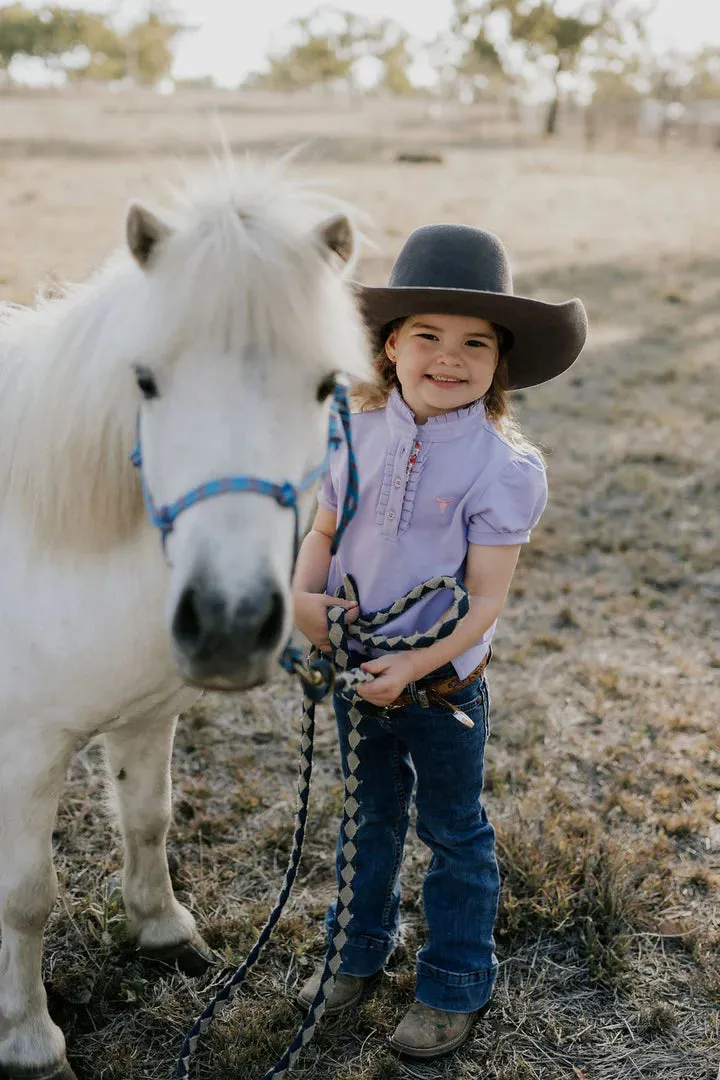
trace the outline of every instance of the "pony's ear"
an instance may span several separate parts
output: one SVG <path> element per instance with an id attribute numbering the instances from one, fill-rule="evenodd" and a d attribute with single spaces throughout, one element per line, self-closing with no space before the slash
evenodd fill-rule
<path id="1" fill-rule="evenodd" d="M 326 253 L 335 253 L 343 263 L 348 263 L 352 257 L 355 246 L 355 236 L 353 226 L 345 213 L 338 213 L 321 223 L 315 230 L 316 238 Z"/>
<path id="2" fill-rule="evenodd" d="M 173 232 L 172 228 L 155 213 L 137 202 L 133 202 L 129 205 L 126 221 L 126 236 L 129 249 L 133 256 L 141 267 L 147 267 L 158 244 Z"/>

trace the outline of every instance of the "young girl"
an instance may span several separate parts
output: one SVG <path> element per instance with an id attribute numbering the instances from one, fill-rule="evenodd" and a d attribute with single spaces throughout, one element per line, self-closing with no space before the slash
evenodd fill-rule
<path id="1" fill-rule="evenodd" d="M 521 551 L 545 506 L 547 491 L 543 461 L 510 420 L 506 391 L 541 383 L 568 369 L 583 348 L 588 321 L 579 299 L 556 305 L 514 296 L 507 252 L 494 234 L 462 225 L 422 227 L 410 235 L 394 266 L 387 288 L 358 288 L 366 320 L 377 341 L 378 386 L 359 387 L 352 431 L 360 479 L 359 508 L 332 560 L 330 546 L 347 483 L 347 454 L 336 453 L 321 492 L 317 516 L 300 552 L 293 586 L 297 625 L 316 646 L 328 650 L 327 608 L 338 603 L 349 609 L 345 621 L 357 619 L 359 607 L 332 597 L 346 573 L 353 574 L 364 613 L 384 608 L 422 582 L 442 574 L 462 579 L 469 595 L 470 610 L 449 636 L 425 648 L 354 658 L 375 679 L 359 688 L 362 704 L 355 900 L 340 972 L 326 1012 L 336 1013 L 354 1006 L 392 953 L 398 938 L 401 864 L 413 789 L 417 808 L 417 834 L 432 853 L 422 890 L 429 937 L 417 956 L 416 1001 L 392 1035 L 391 1046 L 409 1056 L 428 1059 L 455 1049 L 468 1037 L 474 1017 L 488 1006 L 496 974 L 493 929 L 500 889 L 493 830 L 481 801 L 484 747 L 488 732 L 488 696 L 484 675 L 494 631 Z M 386 624 L 382 633 L 407 635 L 430 628 L 449 605 L 452 594 L 441 590 Z M 349 701 L 336 693 L 334 700 L 343 765 L 346 770 Z M 299 993 L 301 1003 L 309 1007 L 318 989 L 322 965 Z M 325 920 L 330 935 L 335 914 L 332 904 Z"/>

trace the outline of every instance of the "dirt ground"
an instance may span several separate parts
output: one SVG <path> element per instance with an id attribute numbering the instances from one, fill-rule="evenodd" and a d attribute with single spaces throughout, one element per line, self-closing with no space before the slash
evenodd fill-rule
<path id="1" fill-rule="evenodd" d="M 517 291 L 550 300 L 583 297 L 592 326 L 587 349 L 570 373 L 543 387 L 514 396 L 522 425 L 548 454 L 550 504 L 521 561 L 499 629 L 489 677 L 493 706 L 485 801 L 497 831 L 504 886 L 497 932 L 500 974 L 492 1010 L 458 1056 L 435 1064 L 404 1065 L 387 1050 L 386 1039 L 413 994 L 413 957 L 423 937 L 421 883 L 428 852 L 413 837 L 404 868 L 403 941 L 376 994 L 348 1020 L 325 1022 L 295 1069 L 299 1079 L 333 1080 L 718 1080 L 720 1062 L 720 803 L 719 678 L 720 403 L 718 381 L 720 326 L 720 154 L 595 152 L 508 139 L 467 113 L 428 117 L 420 106 L 344 106 L 267 98 L 9 96 L 0 100 L 0 298 L 27 302 L 40 282 L 82 278 L 121 238 L 126 198 L 161 193 L 183 157 L 216 142 L 214 116 L 219 115 L 232 145 L 275 150 L 314 137 L 296 168 L 305 176 L 324 179 L 373 218 L 360 276 L 380 284 L 409 230 L 425 222 L 460 221 L 492 228 L 505 239 L 514 261 Z M 170 843 L 178 896 L 192 908 L 218 959 L 214 970 L 194 981 L 140 960 L 125 939 L 118 885 L 122 857 L 116 833 L 103 808 L 101 746 L 78 749 L 53 837 L 62 891 L 46 937 L 45 966 L 52 1011 L 67 1033 L 69 1053 L 80 1080 L 170 1077 L 186 1029 L 251 945 L 271 906 L 289 852 L 298 728 L 298 688 L 282 676 L 272 686 L 229 698 L 208 695 L 181 720 L 175 754 L 175 811 Z M 342 790 L 331 719 L 322 708 L 308 842 L 296 890 L 274 939 L 240 997 L 201 1043 L 192 1075 L 217 1080 L 259 1077 L 272 1065 L 300 1019 L 293 993 L 322 953 L 321 914 L 333 891 L 332 858 Z M 407 165 L 394 160 L 397 149 L 442 149 L 443 164 Z"/>

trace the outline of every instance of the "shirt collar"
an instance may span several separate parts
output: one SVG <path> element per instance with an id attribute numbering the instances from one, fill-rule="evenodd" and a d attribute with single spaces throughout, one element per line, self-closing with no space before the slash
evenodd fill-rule
<path id="1" fill-rule="evenodd" d="M 424 424 L 417 425 L 412 411 L 402 397 L 398 389 L 394 387 L 387 401 L 386 412 L 387 421 L 391 429 L 397 433 L 410 437 L 420 437 L 423 442 L 434 441 L 445 441 L 461 437 L 471 425 L 476 427 L 485 422 L 486 416 L 483 401 L 479 399 L 462 408 L 428 418 Z"/>

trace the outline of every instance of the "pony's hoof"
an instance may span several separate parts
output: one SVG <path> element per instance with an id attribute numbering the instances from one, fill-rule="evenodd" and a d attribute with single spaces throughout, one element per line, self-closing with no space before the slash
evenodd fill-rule
<path id="1" fill-rule="evenodd" d="M 176 967 L 184 974 L 190 977 L 202 976 L 215 961 L 214 955 L 198 933 L 190 941 L 157 949 L 141 948 L 141 955 L 151 960 Z"/>
<path id="2" fill-rule="evenodd" d="M 64 1057 L 61 1062 L 52 1065 L 35 1067 L 9 1066 L 3 1066 L 0 1062 L 0 1080 L 77 1080 L 76 1075 Z"/>

